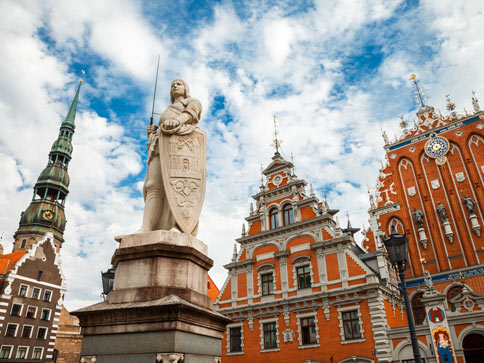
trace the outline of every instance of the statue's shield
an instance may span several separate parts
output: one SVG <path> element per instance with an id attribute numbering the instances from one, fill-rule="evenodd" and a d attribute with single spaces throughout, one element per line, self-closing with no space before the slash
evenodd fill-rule
<path id="1" fill-rule="evenodd" d="M 188 135 L 166 135 L 161 133 L 159 140 L 161 168 L 164 188 L 169 205 L 176 222 L 180 228 L 182 232 L 189 234 L 194 230 L 198 222 L 202 207 L 205 193 L 206 177 L 206 133 L 197 128 Z"/>

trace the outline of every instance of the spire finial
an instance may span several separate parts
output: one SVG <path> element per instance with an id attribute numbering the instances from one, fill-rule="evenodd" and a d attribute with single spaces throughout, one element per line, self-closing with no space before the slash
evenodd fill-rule
<path id="1" fill-rule="evenodd" d="M 272 146 L 275 147 L 275 155 L 279 155 L 279 150 L 278 152 L 281 142 L 282 141 L 278 139 L 279 132 L 277 128 L 277 124 L 276 117 L 274 114 L 273 118 L 274 128 L 273 137 L 274 137 L 273 141 Z"/>
<path id="2" fill-rule="evenodd" d="M 236 262 L 237 254 L 237 246 L 234 242 L 233 254 L 232 258 L 232 262 Z"/>
<path id="3" fill-rule="evenodd" d="M 314 188 L 312 184 L 310 184 L 310 195 L 311 197 L 315 197 L 315 193 Z"/>
<path id="4" fill-rule="evenodd" d="M 75 123 L 75 119 L 78 101 L 80 88 L 83 80 L 81 79 L 80 78 L 79 84 L 77 88 L 76 93 L 70 107 L 67 115 L 63 123 L 68 123 L 74 125 Z M 82 72 L 83 76 L 85 73 L 83 70 Z"/>
<path id="5" fill-rule="evenodd" d="M 425 108 L 424 99 L 424 95 L 421 90 L 419 86 L 418 82 L 416 79 L 416 75 L 412 73 L 409 79 L 409 80 L 414 82 L 413 83 L 415 88 L 415 91 L 417 100 L 421 105 L 422 108 Z"/>
<path id="6" fill-rule="evenodd" d="M 254 212 L 254 209 L 252 201 L 250 204 L 250 214 L 251 216 Z"/>
<path id="7" fill-rule="evenodd" d="M 83 70 L 81 70 L 81 74 L 80 83 L 84 82 L 83 81 L 83 78 L 81 77 L 85 76 L 86 72 Z"/>
<path id="8" fill-rule="evenodd" d="M 261 164 L 260 171 L 261 175 L 260 173 L 261 181 L 261 187 L 265 186 L 264 185 L 264 178 L 263 169 L 264 171 L 263 166 L 263 164 Z"/>
<path id="9" fill-rule="evenodd" d="M 405 132 L 407 131 L 409 123 L 405 120 L 403 115 L 401 112 L 400 117 L 400 121 L 399 125 L 401 129 Z"/>

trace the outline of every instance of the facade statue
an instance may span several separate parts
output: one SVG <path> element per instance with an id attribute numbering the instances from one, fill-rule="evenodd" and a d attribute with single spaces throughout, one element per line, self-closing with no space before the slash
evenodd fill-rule
<path id="1" fill-rule="evenodd" d="M 414 216 L 414 220 L 418 226 L 419 228 L 423 228 L 423 219 L 424 213 L 420 210 L 416 208 L 414 208 L 414 212 L 411 214 Z"/>
<path id="2" fill-rule="evenodd" d="M 476 202 L 466 194 L 465 196 L 465 198 L 461 192 L 461 199 L 466 208 L 467 209 L 470 216 L 475 215 L 475 208 Z"/>
<path id="3" fill-rule="evenodd" d="M 190 97 L 188 85 L 182 80 L 177 79 L 172 82 L 170 93 L 171 104 L 161 115 L 158 126 L 150 125 L 147 130 L 148 138 L 148 166 L 143 191 L 145 203 L 142 226 L 139 232 L 147 232 L 157 230 L 168 230 L 182 232 L 196 236 L 198 228 L 198 222 L 205 193 L 206 165 L 206 134 L 196 126 L 200 119 L 202 107 L 198 100 Z"/>
<path id="4" fill-rule="evenodd" d="M 437 202 L 437 205 L 436 210 L 438 213 L 443 223 L 444 223 L 448 222 L 448 218 L 446 214 L 446 210 L 444 206 L 439 202 Z"/>
<path id="5" fill-rule="evenodd" d="M 431 289 L 433 288 L 433 284 L 431 276 L 429 272 L 430 271 L 424 270 L 424 281 L 427 289 Z"/>

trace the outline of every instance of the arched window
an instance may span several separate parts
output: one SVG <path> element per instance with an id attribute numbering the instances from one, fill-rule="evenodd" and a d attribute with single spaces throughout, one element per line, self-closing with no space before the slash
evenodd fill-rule
<path id="1" fill-rule="evenodd" d="M 403 224 L 400 220 L 400 219 L 394 217 L 390 219 L 388 226 L 388 232 L 390 235 L 392 231 L 392 227 L 394 226 L 397 232 L 402 235 L 405 235 L 405 230 Z"/>
<path id="2" fill-rule="evenodd" d="M 293 213 L 293 209 L 291 204 L 286 204 L 283 209 L 284 221 L 284 225 L 286 226 L 291 224 L 294 223 Z"/>
<path id="3" fill-rule="evenodd" d="M 269 214 L 270 218 L 270 229 L 274 229 L 279 227 L 278 210 L 277 208 L 272 208 L 274 209 L 271 209 Z"/>
<path id="4" fill-rule="evenodd" d="M 412 299 L 411 305 L 415 323 L 416 325 L 420 325 L 424 322 L 426 314 L 425 307 L 421 300 L 423 296 L 423 292 L 418 292 Z"/>
<path id="5" fill-rule="evenodd" d="M 451 299 L 458 295 L 462 293 L 463 287 L 464 286 L 459 285 L 455 285 L 448 290 L 447 295 L 447 299 L 448 305 L 451 311 L 454 312 L 456 311 L 456 307 L 454 303 L 451 302 Z"/>
<path id="6" fill-rule="evenodd" d="M 21 243 L 21 248 L 25 248 L 26 244 L 26 239 L 23 239 Z"/>

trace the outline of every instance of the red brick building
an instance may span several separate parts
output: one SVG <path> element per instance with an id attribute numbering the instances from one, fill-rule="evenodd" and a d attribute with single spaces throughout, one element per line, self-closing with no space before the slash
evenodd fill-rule
<path id="1" fill-rule="evenodd" d="M 392 362 L 391 349 L 387 333 L 387 325 L 400 326 L 405 323 L 395 278 L 385 254 L 381 252 L 365 253 L 355 242 L 353 235 L 358 229 L 350 227 L 342 228 L 335 216 L 339 210 L 330 208 L 326 200 L 319 200 L 312 189 L 306 194 L 307 183 L 294 175 L 293 166 L 277 152 L 263 172 L 267 181 L 255 196 L 256 208 L 251 206 L 247 234 L 244 226 L 241 238 L 237 239 L 240 249 L 235 248 L 232 260 L 226 267 L 228 276 L 215 303 L 216 309 L 234 321 L 228 325 L 222 349 L 222 362 L 276 362 L 280 363 L 327 362 Z"/>
<path id="2" fill-rule="evenodd" d="M 75 129 L 75 118 L 81 82 L 80 82 L 68 113 L 60 128 L 58 137 L 54 142 L 49 153 L 47 166 L 41 172 L 34 186 L 32 201 L 21 215 L 19 225 L 14 237 L 12 253 L 0 255 L 0 362 L 34 361 L 51 362 L 55 361 L 54 347 L 66 286 L 61 267 L 60 249 L 64 241 L 63 237 L 66 221 L 64 209 L 69 184 L 68 165 L 71 159 L 73 134 Z"/>
<path id="3" fill-rule="evenodd" d="M 378 177 L 375 196 L 370 195 L 370 227 L 362 244 L 369 253 L 380 253 L 383 249 L 381 238 L 384 234 L 389 234 L 392 226 L 409 238 L 409 266 L 406 272 L 422 356 L 427 362 L 442 361 L 442 356 L 448 354 L 457 362 L 482 362 L 484 354 L 484 272 L 484 234 L 482 230 L 484 206 L 484 112 L 480 111 L 478 102 L 473 94 L 472 101 L 474 110 L 473 114 L 458 115 L 455 111 L 455 105 L 448 99 L 449 115 L 445 117 L 431 107 L 423 105 L 417 113 L 417 121 L 412 129 L 402 122 L 403 134 L 399 139 L 392 142 L 384 135 L 387 160 Z M 397 328 L 388 330 L 388 336 L 392 341 L 392 357 L 395 362 L 411 358 L 411 348 L 403 329 Z M 439 309 L 446 314 L 441 328 L 448 331 L 447 336 L 438 338 L 431 314 Z M 438 352 L 442 347 L 441 338 L 449 341 L 453 352 Z M 425 284 L 424 275 L 426 270 L 431 275 Z"/>

